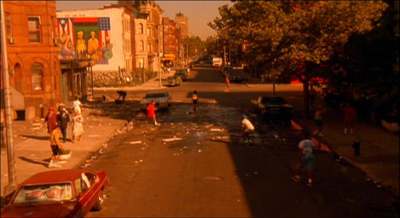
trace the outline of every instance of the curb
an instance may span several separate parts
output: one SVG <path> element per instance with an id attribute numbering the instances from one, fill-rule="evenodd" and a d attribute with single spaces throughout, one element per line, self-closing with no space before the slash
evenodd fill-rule
<path id="1" fill-rule="evenodd" d="M 318 143 L 319 144 L 324 145 L 329 148 L 330 151 L 333 155 L 336 161 L 341 164 L 346 164 L 361 171 L 366 175 L 368 183 L 369 182 L 371 182 L 375 184 L 376 188 L 381 189 L 383 190 L 391 193 L 398 198 L 399 196 L 393 188 L 392 186 L 383 186 L 380 182 L 373 179 L 372 178 L 367 172 L 360 167 L 355 164 L 354 161 L 349 158 L 345 156 L 343 156 L 336 152 L 334 148 L 326 140 L 322 139 L 318 136 L 313 136 L 313 137 Z M 305 129 L 309 130 L 311 129 L 304 126 L 301 122 L 292 119 L 292 126 L 294 125 L 293 124 L 301 128 L 300 130 Z"/>

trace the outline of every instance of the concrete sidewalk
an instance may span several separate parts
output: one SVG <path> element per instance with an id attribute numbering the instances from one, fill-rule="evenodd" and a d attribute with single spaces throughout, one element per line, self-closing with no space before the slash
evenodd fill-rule
<path id="1" fill-rule="evenodd" d="M 167 88 L 161 84 L 161 87 L 160 85 L 159 76 L 153 77 L 155 78 L 150 79 L 144 83 L 136 86 L 131 86 L 111 87 L 96 87 L 95 86 L 94 91 L 115 91 L 119 90 L 132 91 L 153 90 L 164 89 Z M 175 74 L 175 71 L 171 71 L 169 72 L 164 73 L 161 75 L 161 79 L 164 79 Z"/>
<path id="2" fill-rule="evenodd" d="M 399 197 L 399 138 L 398 134 L 394 134 L 386 131 L 382 128 L 377 127 L 367 123 L 357 123 L 355 128 L 356 132 L 352 135 L 344 135 L 344 129 L 342 113 L 332 110 L 328 110 L 324 117 L 323 135 L 318 137 L 320 141 L 326 143 L 337 154 L 351 164 L 365 172 L 370 179 L 377 184 L 378 187 L 382 187 L 388 189 Z M 361 154 L 358 158 L 354 155 L 352 145 L 356 138 L 360 139 L 361 145 Z M 312 120 L 307 120 L 303 119 L 298 121 L 298 123 L 305 128 L 314 130 L 315 126 Z"/>
<path id="3" fill-rule="evenodd" d="M 13 122 L 13 133 L 15 141 L 14 145 L 15 157 L 15 167 L 17 184 L 29 177 L 39 172 L 46 171 L 55 169 L 47 167 L 48 161 L 51 155 L 51 150 L 49 144 L 47 129 L 46 125 L 40 122 L 32 123 L 22 122 Z M 89 154 L 98 150 L 105 143 L 120 129 L 128 122 L 124 120 L 114 119 L 96 114 L 96 109 L 83 108 L 84 118 L 84 126 L 85 132 L 80 142 L 74 143 L 68 141 L 64 144 L 66 149 L 72 150 L 72 157 L 67 163 L 63 164 L 62 168 L 71 168 L 78 167 L 81 162 L 87 158 Z M 7 163 L 7 153 L 5 148 L 1 148 L 1 194 L 3 197 L 4 191 L 4 187 L 8 184 Z M 70 127 L 68 137 L 70 138 L 72 130 Z"/>

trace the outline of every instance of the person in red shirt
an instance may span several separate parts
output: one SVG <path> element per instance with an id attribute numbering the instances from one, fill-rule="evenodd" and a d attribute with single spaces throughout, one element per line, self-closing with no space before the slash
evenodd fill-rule
<path id="1" fill-rule="evenodd" d="M 160 124 L 157 122 L 156 117 L 156 109 L 155 102 L 154 100 L 150 102 L 147 107 L 147 114 L 148 118 L 152 120 L 153 121 L 155 126 L 159 126 Z"/>
<path id="2" fill-rule="evenodd" d="M 45 122 L 47 123 L 48 133 L 51 134 L 53 130 L 57 128 L 57 114 L 54 107 L 52 106 L 50 106 L 47 114 L 45 118 Z"/>
<path id="3" fill-rule="evenodd" d="M 348 133 L 353 134 L 353 130 L 355 121 L 357 116 L 356 110 L 355 109 L 351 104 L 347 103 L 343 108 L 344 120 L 344 134 L 347 135 Z"/>

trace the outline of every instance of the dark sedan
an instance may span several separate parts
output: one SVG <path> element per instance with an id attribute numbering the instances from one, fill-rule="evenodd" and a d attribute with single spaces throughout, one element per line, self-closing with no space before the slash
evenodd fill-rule
<path id="1" fill-rule="evenodd" d="M 256 100 L 252 100 L 252 102 L 256 109 L 265 119 L 273 121 L 280 121 L 286 124 L 290 124 L 291 118 L 292 118 L 293 106 L 287 103 L 287 102 L 284 98 L 275 96 L 270 97 L 268 96 L 261 96 Z"/>

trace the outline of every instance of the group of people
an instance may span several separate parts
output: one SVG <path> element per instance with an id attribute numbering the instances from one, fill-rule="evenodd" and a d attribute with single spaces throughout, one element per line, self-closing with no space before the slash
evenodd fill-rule
<path id="1" fill-rule="evenodd" d="M 50 144 L 52 155 L 48 166 L 49 168 L 58 167 L 62 167 L 59 165 L 63 163 L 71 157 L 71 151 L 64 149 L 64 145 L 61 143 L 60 139 L 62 139 L 63 143 L 67 142 L 68 123 L 72 121 L 73 130 L 72 131 L 72 142 L 79 141 L 81 137 L 84 132 L 83 126 L 82 105 L 78 98 L 73 102 L 73 110 L 72 115 L 68 110 L 64 104 L 59 104 L 57 112 L 53 106 L 50 107 L 47 114 L 45 118 L 45 122 L 47 123 L 48 132 L 50 135 Z"/>

